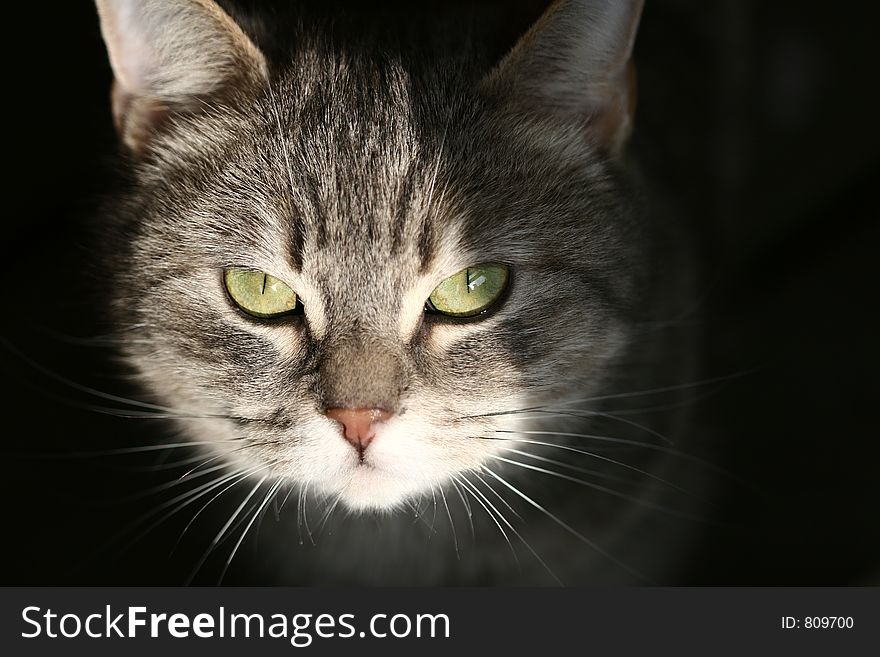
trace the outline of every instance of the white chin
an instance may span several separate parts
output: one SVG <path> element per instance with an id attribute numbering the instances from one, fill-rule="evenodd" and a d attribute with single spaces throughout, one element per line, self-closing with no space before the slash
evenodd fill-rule
<path id="1" fill-rule="evenodd" d="M 425 490 L 424 486 L 417 483 L 383 471 L 368 465 L 358 465 L 352 471 L 347 481 L 344 485 L 335 488 L 330 495 L 336 494 L 340 496 L 340 502 L 353 511 L 389 511 L 402 505 L 405 501 L 416 497 Z"/>

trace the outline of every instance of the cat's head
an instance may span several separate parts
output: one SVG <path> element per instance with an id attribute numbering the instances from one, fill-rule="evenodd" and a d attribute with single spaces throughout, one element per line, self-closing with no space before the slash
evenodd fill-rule
<path id="1" fill-rule="evenodd" d="M 409 61 L 392 55 L 370 58 L 357 48 L 335 50 L 314 36 L 296 32 L 288 64 L 271 64 L 235 21 L 210 0 L 97 0 L 115 77 L 113 113 L 132 168 L 132 186 L 115 211 L 114 304 L 129 361 L 156 399 L 174 411 L 189 437 L 212 445 L 232 463 L 258 477 L 278 477 L 339 499 L 350 508 L 386 509 L 442 485 L 459 472 L 491 467 L 520 426 L 512 410 L 589 395 L 599 385 L 612 359 L 628 342 L 628 316 L 639 295 L 640 230 L 620 162 L 632 115 L 631 47 L 642 3 L 604 0 L 559 1 L 492 72 L 475 77 L 467 66 Z"/>

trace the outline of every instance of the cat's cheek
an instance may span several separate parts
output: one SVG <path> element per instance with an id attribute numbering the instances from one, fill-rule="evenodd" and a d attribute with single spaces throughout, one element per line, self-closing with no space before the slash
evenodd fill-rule
<path id="1" fill-rule="evenodd" d="M 237 428 L 224 419 L 206 417 L 202 418 L 181 418 L 176 421 L 184 430 L 186 434 L 194 440 L 196 445 L 212 450 L 225 457 L 227 462 L 234 467 L 241 466 L 243 470 L 246 464 L 253 465 L 251 460 L 241 455 L 241 436 Z"/>

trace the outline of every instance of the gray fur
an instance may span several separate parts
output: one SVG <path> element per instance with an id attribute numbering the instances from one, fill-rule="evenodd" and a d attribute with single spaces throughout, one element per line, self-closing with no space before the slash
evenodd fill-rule
<path id="1" fill-rule="evenodd" d="M 518 568 L 484 503 L 491 498 L 558 578 L 567 582 L 627 579 L 632 575 L 479 469 L 486 465 L 629 566 L 654 568 L 667 542 L 639 506 L 566 481 L 499 462 L 516 439 L 560 440 L 518 433 L 522 428 L 593 434 L 598 425 L 570 415 L 525 421 L 513 410 L 540 407 L 603 410 L 588 399 L 678 381 L 665 360 L 676 353 L 661 332 L 644 328 L 675 313 L 675 278 L 658 267 L 657 239 L 664 229 L 648 221 L 625 161 L 612 146 L 588 137 L 593 107 L 563 114 L 522 98 L 502 80 L 517 75 L 515 56 L 490 75 L 467 59 L 417 60 L 355 42 L 332 45 L 306 28 L 289 32 L 292 48 L 286 61 L 272 61 L 264 84 L 217 80 L 223 94 L 201 94 L 144 137 L 144 148 L 130 156 L 132 183 L 107 220 L 115 248 L 109 263 L 117 322 L 131 339 L 123 354 L 153 398 L 179 413 L 178 426 L 194 440 L 213 442 L 232 468 L 265 468 L 256 474 L 305 492 L 314 515 L 338 501 L 328 534 L 315 549 L 295 548 L 288 522 L 271 529 L 259 581 L 392 583 L 554 581 L 505 524 L 524 565 Z M 512 282 L 505 299 L 485 316 L 464 322 L 423 313 L 421 308 L 434 285 L 467 265 L 495 261 L 510 265 Z M 304 314 L 271 321 L 256 320 L 238 311 L 223 291 L 222 270 L 234 266 L 263 270 L 287 282 L 302 299 Z M 399 423 L 369 449 L 364 467 L 322 410 L 339 405 L 391 409 Z M 627 494 L 653 500 L 655 480 L 569 453 L 522 444 L 517 449 L 628 477 Z M 660 473 L 665 466 L 656 453 L 564 440 Z M 479 539 L 466 547 L 463 508 L 450 481 L 463 477 L 487 497 L 469 493 Z M 412 505 L 434 510 L 433 539 L 412 518 Z M 555 69 L 552 94 L 568 93 L 559 69 L 584 63 L 564 60 Z M 361 477 L 374 447 L 382 481 Z M 477 472 L 524 517 L 519 521 L 481 481 Z M 554 9 L 560 15 L 602 2 L 568 2 Z M 632 438 L 632 428 L 617 424 L 614 436 Z M 656 545 L 645 549 L 644 531 Z M 553 48 L 546 39 L 532 47 Z"/>

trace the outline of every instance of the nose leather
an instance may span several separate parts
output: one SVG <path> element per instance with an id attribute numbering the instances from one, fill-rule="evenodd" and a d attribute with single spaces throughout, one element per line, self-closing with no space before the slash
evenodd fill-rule
<path id="1" fill-rule="evenodd" d="M 388 420 L 392 414 L 385 410 L 373 408 L 359 408 L 355 409 L 343 408 L 331 408 L 324 411 L 327 417 L 338 422 L 343 425 L 343 437 L 362 454 L 373 440 L 375 436 L 376 425 Z"/>

